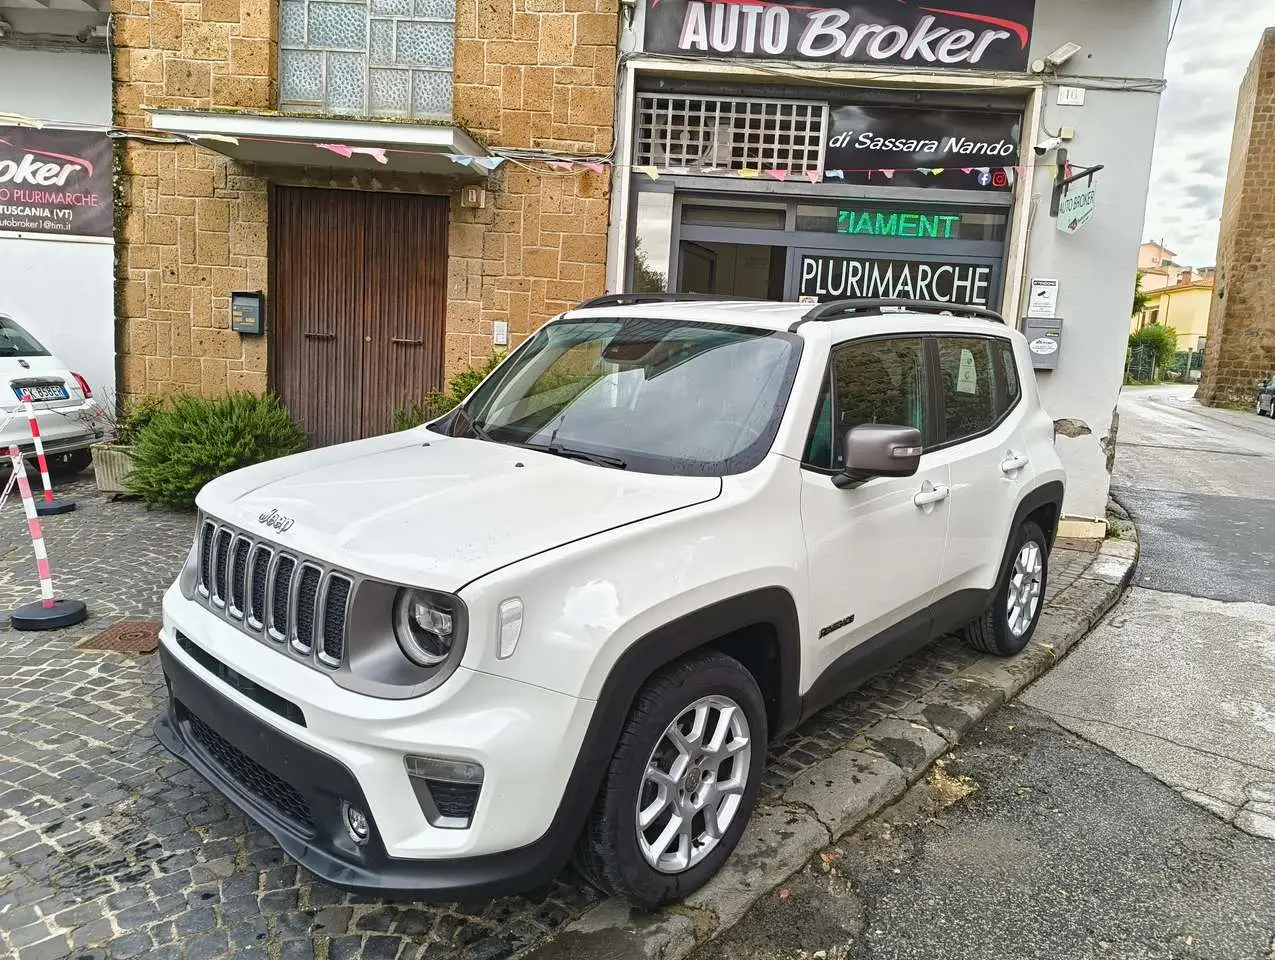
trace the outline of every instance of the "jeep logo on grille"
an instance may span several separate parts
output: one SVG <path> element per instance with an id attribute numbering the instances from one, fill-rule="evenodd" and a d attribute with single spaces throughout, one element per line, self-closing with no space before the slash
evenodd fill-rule
<path id="1" fill-rule="evenodd" d="M 281 514 L 275 509 L 271 509 L 269 512 L 261 514 L 258 518 L 259 522 L 280 532 L 285 532 L 291 528 L 295 522 L 292 518 L 287 517 Z"/>

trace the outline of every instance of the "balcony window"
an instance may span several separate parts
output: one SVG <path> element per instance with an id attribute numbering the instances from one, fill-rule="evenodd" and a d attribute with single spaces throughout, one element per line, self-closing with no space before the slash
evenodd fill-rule
<path id="1" fill-rule="evenodd" d="M 359 117 L 398 117 L 440 120 L 452 118 L 452 76 L 455 30 L 455 0 L 367 0 L 358 3 L 341 0 L 282 0 L 280 7 L 280 111 Z"/>

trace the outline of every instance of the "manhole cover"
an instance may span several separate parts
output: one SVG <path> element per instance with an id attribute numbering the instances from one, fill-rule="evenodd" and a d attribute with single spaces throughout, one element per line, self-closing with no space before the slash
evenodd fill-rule
<path id="1" fill-rule="evenodd" d="M 79 644 L 80 648 L 147 654 L 155 652 L 158 645 L 158 632 L 161 625 L 158 621 L 140 620 L 123 620 L 97 634 L 86 639 Z"/>

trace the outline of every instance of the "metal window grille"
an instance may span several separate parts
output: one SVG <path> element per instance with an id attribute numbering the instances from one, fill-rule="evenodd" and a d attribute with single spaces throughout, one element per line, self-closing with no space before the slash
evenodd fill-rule
<path id="1" fill-rule="evenodd" d="M 779 169 L 794 173 L 821 171 L 828 109 L 824 103 L 766 99 L 725 99 L 644 93 L 637 96 L 637 109 L 635 165 L 710 175 L 745 169 Z"/>
<path id="2" fill-rule="evenodd" d="M 283 0 L 279 3 L 280 109 L 285 112 L 306 112 L 361 117 L 396 117 L 446 120 L 451 118 L 456 6 L 455 0 L 363 0 L 357 3 L 340 0 Z"/>

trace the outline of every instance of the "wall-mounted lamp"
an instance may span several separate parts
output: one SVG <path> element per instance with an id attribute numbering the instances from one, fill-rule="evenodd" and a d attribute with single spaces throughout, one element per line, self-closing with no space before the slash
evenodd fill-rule
<path id="1" fill-rule="evenodd" d="M 1072 42 L 1067 42 L 1043 58 L 1035 60 L 1031 65 L 1032 73 L 1042 74 L 1049 70 L 1056 70 L 1064 65 L 1083 49 L 1082 45 Z"/>

